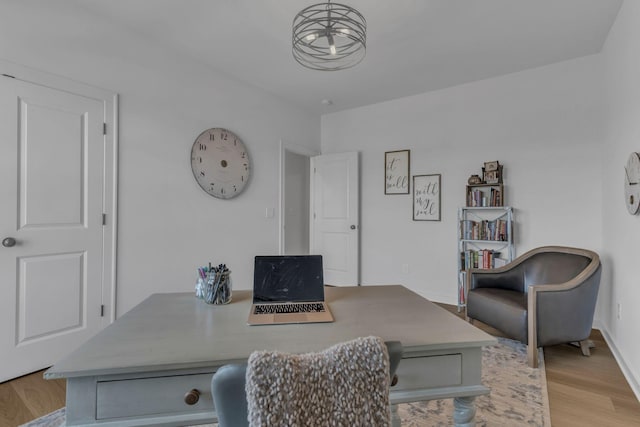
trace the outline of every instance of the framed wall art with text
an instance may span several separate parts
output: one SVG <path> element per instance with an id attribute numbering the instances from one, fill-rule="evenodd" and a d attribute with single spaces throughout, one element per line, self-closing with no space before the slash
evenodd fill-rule
<path id="1" fill-rule="evenodd" d="M 413 221 L 441 221 L 441 174 L 433 174 L 431 175 L 419 175 L 413 176 Z"/>
<path id="2" fill-rule="evenodd" d="M 385 152 L 385 190 L 384 194 L 390 195 L 397 194 L 410 194 L 410 150 L 400 150 L 398 151 L 393 151 Z"/>

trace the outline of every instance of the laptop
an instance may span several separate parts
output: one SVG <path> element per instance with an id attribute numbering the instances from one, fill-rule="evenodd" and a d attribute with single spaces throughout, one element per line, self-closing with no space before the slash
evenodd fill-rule
<path id="1" fill-rule="evenodd" d="M 253 302 L 248 320 L 248 325 L 258 325 L 300 323 L 310 323 L 333 322 L 333 317 L 324 299 L 324 288 L 322 255 L 281 255 L 279 256 L 255 256 L 254 268 Z"/>

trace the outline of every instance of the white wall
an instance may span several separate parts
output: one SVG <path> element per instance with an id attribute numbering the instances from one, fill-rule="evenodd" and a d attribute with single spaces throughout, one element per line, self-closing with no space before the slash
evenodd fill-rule
<path id="1" fill-rule="evenodd" d="M 602 205 L 601 186 L 602 94 L 601 89 L 602 75 L 601 58 L 596 55 L 501 77 L 323 116 L 322 125 L 322 152 L 361 151 L 361 216 L 362 284 L 401 283 L 432 300 L 450 303 L 456 302 L 457 252 L 457 207 L 464 205 L 466 180 L 472 174 L 480 173 L 484 161 L 499 160 L 504 166 L 506 203 L 514 207 L 516 255 L 539 245 L 555 244 L 577 246 L 601 251 Z M 411 149 L 411 175 L 442 173 L 442 222 L 412 222 L 412 196 L 383 195 L 384 151 Z M 403 263 L 409 263 L 409 274 L 402 274 Z"/>
<path id="2" fill-rule="evenodd" d="M 607 338 L 636 394 L 640 399 L 640 344 L 638 328 L 640 324 L 640 283 L 638 266 L 640 258 L 637 243 L 640 239 L 640 216 L 630 216 L 625 207 L 623 186 L 624 174 L 623 168 L 631 151 L 640 152 L 640 45 L 640 2 L 625 0 L 604 47 L 606 103 L 605 115 L 606 125 L 605 139 L 602 148 L 603 190 L 603 255 L 609 264 L 599 296 L 607 301 L 601 316 Z M 618 319 L 617 304 L 621 304 L 621 315 Z"/>
<path id="3" fill-rule="evenodd" d="M 61 3 L 4 2 L 0 21 L 0 55 L 7 60 L 111 90 L 120 94 L 119 219 L 118 242 L 117 315 L 127 311 L 152 292 L 193 291 L 197 265 L 225 262 L 231 268 L 234 288 L 250 289 L 252 285 L 253 255 L 278 253 L 278 190 L 279 140 L 284 139 L 319 150 L 319 119 L 254 88 L 217 74 L 191 59 L 161 48 L 125 28 L 118 28 L 101 18 L 85 13 L 81 7 L 67 8 Z M 193 142 L 200 132 L 210 127 L 225 127 L 239 135 L 247 146 L 251 157 L 252 178 L 244 193 L 237 198 L 227 201 L 215 199 L 201 190 L 193 178 L 190 166 L 190 151 Z M 275 215 L 269 219 L 264 216 L 266 208 L 275 208 Z"/>

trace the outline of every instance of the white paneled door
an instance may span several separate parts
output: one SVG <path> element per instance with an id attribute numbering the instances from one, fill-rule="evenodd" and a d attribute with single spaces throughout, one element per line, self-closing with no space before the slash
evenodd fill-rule
<path id="1" fill-rule="evenodd" d="M 101 315 L 103 276 L 103 178 L 105 159 L 105 138 L 103 130 L 105 106 L 101 100 L 0 76 L 0 240 L 0 317 L 0 382 L 50 366 L 100 329 L 103 322 Z"/>
<path id="2" fill-rule="evenodd" d="M 337 285 L 359 285 L 359 187 L 358 152 L 317 155 L 311 158 L 312 190 L 312 201 L 311 254 L 323 254 L 324 279 L 326 284 Z"/>

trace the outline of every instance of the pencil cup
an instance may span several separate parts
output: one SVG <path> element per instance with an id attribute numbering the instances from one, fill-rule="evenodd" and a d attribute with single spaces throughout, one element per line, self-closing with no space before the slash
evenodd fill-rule
<path id="1" fill-rule="evenodd" d="M 200 299 L 204 299 L 205 295 L 206 285 L 205 279 L 199 277 L 197 280 L 195 287 L 195 292 L 196 298 Z"/>
<path id="2" fill-rule="evenodd" d="M 223 272 L 208 272 L 204 285 L 204 294 L 203 299 L 207 304 L 221 305 L 230 303 L 232 298 L 232 284 L 230 276 L 231 271 L 227 270 Z"/>

